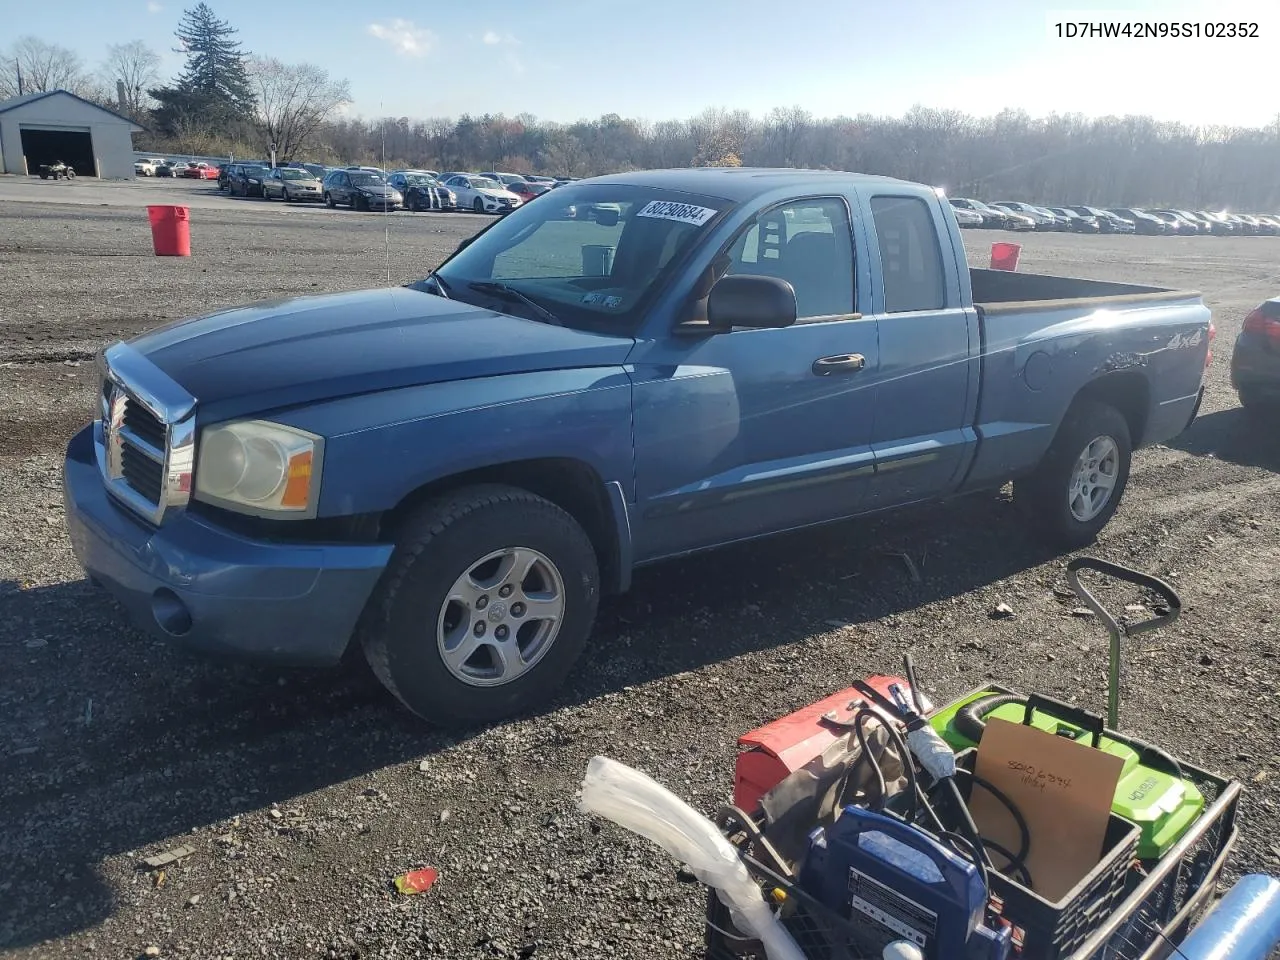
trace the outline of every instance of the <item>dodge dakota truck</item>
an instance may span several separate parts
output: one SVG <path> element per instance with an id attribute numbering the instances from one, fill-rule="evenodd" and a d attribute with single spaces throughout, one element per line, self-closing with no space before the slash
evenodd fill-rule
<path id="1" fill-rule="evenodd" d="M 717 168 L 636 172 L 573 182 L 493 222 L 421 279 L 406 285 L 261 303 L 176 322 L 103 349 L 98 417 L 70 441 L 65 458 L 65 511 L 75 554 L 91 579 L 110 590 L 139 629 L 197 650 L 323 666 L 361 655 L 404 706 L 433 723 L 490 721 L 540 705 L 562 682 L 589 642 L 601 595 L 628 590 L 636 567 L 726 544 L 917 503 L 998 489 L 1008 481 L 1035 528 L 1065 549 L 1088 544 L 1118 508 L 1135 448 L 1170 440 L 1196 417 L 1215 328 L 1198 292 L 971 268 L 949 203 L 928 185 L 840 172 Z"/>

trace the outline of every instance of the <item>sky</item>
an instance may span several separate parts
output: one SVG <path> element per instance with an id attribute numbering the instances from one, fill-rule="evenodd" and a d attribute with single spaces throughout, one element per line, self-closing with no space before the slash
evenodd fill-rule
<path id="1" fill-rule="evenodd" d="M 1280 40 L 1280 0 L 840 0 L 488 0 L 484 3 L 398 4 L 241 0 L 207 0 L 217 15 L 237 28 L 245 50 L 290 62 L 311 62 L 350 82 L 353 115 L 424 118 L 505 112 L 564 122 L 611 113 L 652 121 L 693 116 L 709 107 L 744 109 L 760 117 L 776 106 L 799 105 L 818 117 L 855 114 L 900 115 L 915 104 L 987 116 L 1007 107 L 1031 113 L 1140 114 L 1192 124 L 1263 126 L 1280 115 L 1275 51 Z M 189 0 L 64 0 L 57 4 L 14 3 L 4 16 L 0 50 L 10 38 L 30 34 L 70 47 L 92 65 L 100 60 L 107 44 L 142 39 L 163 55 L 166 77 L 182 69 L 173 33 Z M 1104 20 L 1154 22 L 1255 21 L 1259 37 L 1242 39 L 1058 38 L 1055 23 Z"/>

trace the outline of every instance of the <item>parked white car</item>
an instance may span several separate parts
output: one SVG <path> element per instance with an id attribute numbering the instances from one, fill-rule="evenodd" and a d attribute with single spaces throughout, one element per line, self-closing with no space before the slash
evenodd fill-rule
<path id="1" fill-rule="evenodd" d="M 134 162 L 135 176 L 155 176 L 157 167 L 166 162 L 164 158 L 142 158 Z"/>
<path id="2" fill-rule="evenodd" d="M 472 210 L 477 213 L 490 213 L 505 214 L 520 206 L 523 202 L 519 196 L 511 192 L 498 182 L 475 174 L 453 174 L 442 182 L 456 195 L 458 210 Z"/>

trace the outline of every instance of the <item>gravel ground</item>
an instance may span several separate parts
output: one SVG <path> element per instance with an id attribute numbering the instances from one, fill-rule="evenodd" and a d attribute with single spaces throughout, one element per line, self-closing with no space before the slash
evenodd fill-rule
<path id="1" fill-rule="evenodd" d="M 730 797 L 735 737 L 758 724 L 827 694 L 847 679 L 899 667 L 902 651 L 912 650 L 934 699 L 949 698 L 992 678 L 1101 709 L 1105 699 L 1105 634 L 1059 597 L 1065 561 L 1028 540 L 1001 497 L 778 539 L 641 572 L 630 595 L 605 603 L 592 652 L 545 712 L 487 729 L 446 734 L 419 725 L 362 673 L 292 672 L 200 660 L 131 632 L 108 600 L 81 580 L 60 517 L 59 472 L 64 441 L 92 414 L 91 352 L 105 341 L 198 311 L 270 297 L 402 282 L 423 273 L 483 221 L 475 216 L 364 216 L 260 204 L 194 212 L 192 259 L 152 258 L 144 213 L 126 208 L 11 203 L 0 207 L 0 519 L 8 548 L 0 554 L 0 939 L 0 952 L 20 958 L 83 956 L 251 957 L 650 958 L 701 955 L 703 894 L 654 846 L 577 814 L 573 799 L 589 757 L 602 752 L 651 773 L 705 812 Z M 1275 572 L 1280 564 L 1280 441 L 1248 431 L 1225 378 L 1231 345 L 1246 310 L 1280 288 L 1280 239 L 1119 237 L 1023 236 L 1023 269 L 1201 289 L 1214 310 L 1220 337 L 1200 420 L 1172 445 L 1139 453 L 1125 502 L 1093 553 L 1166 576 L 1180 587 L 1186 611 L 1172 629 L 1140 638 L 1128 658 L 1121 725 L 1246 783 L 1241 844 L 1228 872 L 1280 871 L 1280 771 Z M 427 895 L 403 898 L 389 887 L 394 874 L 428 864 L 441 871 Z M 186 844 L 193 852 L 162 872 L 139 868 L 139 859 Z M 969 233 L 970 254 L 981 263 L 992 234 Z M 1102 596 L 1118 608 L 1135 599 L 1119 589 Z M 988 618 L 1000 601 L 1014 608 L 1013 620 Z M 910 555 L 922 574 L 916 583 L 897 553 Z"/>

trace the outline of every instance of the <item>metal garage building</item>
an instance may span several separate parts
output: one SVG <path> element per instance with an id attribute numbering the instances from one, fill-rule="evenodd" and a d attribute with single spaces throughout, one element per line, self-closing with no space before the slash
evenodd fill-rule
<path id="1" fill-rule="evenodd" d="M 0 171 L 13 174 L 36 173 L 41 164 L 61 161 L 73 167 L 78 176 L 96 176 L 108 179 L 130 179 L 134 178 L 132 134 L 145 129 L 129 119 L 64 90 L 28 94 L 0 103 Z"/>

